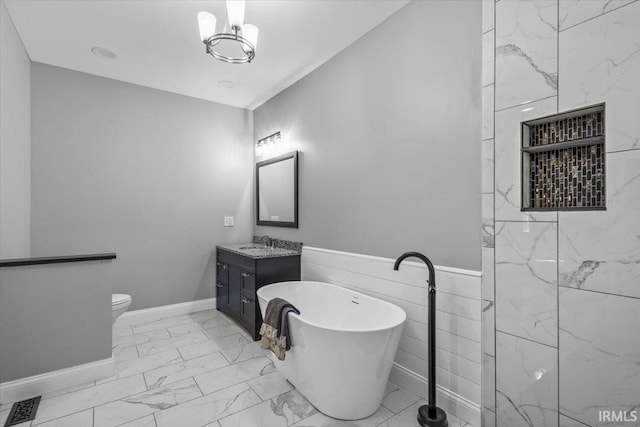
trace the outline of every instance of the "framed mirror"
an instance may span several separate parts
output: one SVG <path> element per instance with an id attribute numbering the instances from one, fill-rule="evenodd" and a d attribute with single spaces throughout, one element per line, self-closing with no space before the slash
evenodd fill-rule
<path id="1" fill-rule="evenodd" d="M 287 227 L 298 228 L 298 152 L 294 151 L 277 157 L 256 163 L 256 211 L 257 225 Z"/>

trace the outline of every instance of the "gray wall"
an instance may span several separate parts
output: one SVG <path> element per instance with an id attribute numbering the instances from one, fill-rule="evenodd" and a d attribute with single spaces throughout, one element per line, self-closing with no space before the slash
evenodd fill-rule
<path id="1" fill-rule="evenodd" d="M 0 383 L 106 359 L 111 358 L 111 296 L 112 266 L 116 264 L 111 261 L 89 261 L 73 263 L 0 268 Z"/>
<path id="2" fill-rule="evenodd" d="M 252 147 L 251 140 L 252 112 L 46 65 L 34 63 L 32 69 L 32 208 L 31 243 L 33 256 L 59 255 L 81 253 L 116 252 L 118 257 L 114 264 L 114 292 L 131 294 L 133 299 L 131 310 L 214 297 L 215 244 L 249 240 L 251 235 Z M 235 228 L 223 228 L 224 215 L 235 215 Z"/>
<path id="3" fill-rule="evenodd" d="M 30 256 L 30 108 L 30 61 L 3 1 L 0 1 L 0 258 L 21 258 Z"/>
<path id="4" fill-rule="evenodd" d="M 480 163 L 481 99 L 481 2 L 457 1 L 419 1 L 411 3 L 323 65 L 254 111 L 254 141 L 279 130 L 292 149 L 300 149 L 300 229 L 254 227 L 254 232 L 302 241 L 311 246 L 394 258 L 407 250 L 422 251 L 440 265 L 480 270 Z"/>

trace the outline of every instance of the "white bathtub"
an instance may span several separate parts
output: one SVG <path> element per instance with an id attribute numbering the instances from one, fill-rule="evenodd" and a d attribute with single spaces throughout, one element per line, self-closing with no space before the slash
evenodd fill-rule
<path id="1" fill-rule="evenodd" d="M 406 318 L 404 310 L 392 304 L 345 288 L 322 282 L 297 281 L 277 283 L 260 288 L 257 293 L 263 318 L 269 300 L 275 297 L 284 298 L 297 307 L 302 314 L 290 313 L 289 321 L 292 346 L 283 362 L 271 355 L 277 370 L 284 376 L 320 411 L 334 418 L 352 420 L 368 417 L 377 411 L 380 406 Z"/>

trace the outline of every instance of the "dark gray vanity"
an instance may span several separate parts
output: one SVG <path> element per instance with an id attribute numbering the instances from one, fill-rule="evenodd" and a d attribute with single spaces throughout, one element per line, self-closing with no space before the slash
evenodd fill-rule
<path id="1" fill-rule="evenodd" d="M 257 298 L 256 292 L 260 287 L 277 282 L 295 280 L 300 280 L 301 276 L 300 257 L 302 244 L 269 239 L 268 245 L 257 243 L 231 244 L 217 246 L 216 305 L 218 310 L 233 318 L 245 328 L 255 340 L 259 339 L 259 330 L 262 322 L 262 318 Z"/>

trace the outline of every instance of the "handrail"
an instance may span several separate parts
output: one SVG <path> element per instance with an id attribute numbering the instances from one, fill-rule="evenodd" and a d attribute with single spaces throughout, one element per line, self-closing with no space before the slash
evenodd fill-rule
<path id="1" fill-rule="evenodd" d="M 116 258 L 116 253 L 102 253 L 100 254 L 87 254 L 62 256 L 46 257 L 22 258 L 0 260 L 0 268 L 5 267 L 27 266 L 32 265 L 54 264 L 61 263 L 83 262 L 88 261 L 94 261 L 111 260 Z"/>

